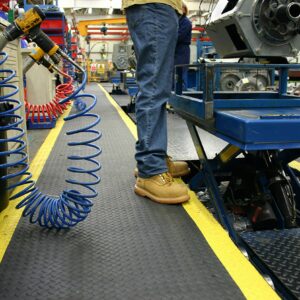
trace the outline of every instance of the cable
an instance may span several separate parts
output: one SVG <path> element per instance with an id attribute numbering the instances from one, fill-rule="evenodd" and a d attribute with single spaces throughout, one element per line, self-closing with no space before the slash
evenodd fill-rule
<path id="1" fill-rule="evenodd" d="M 69 160 L 78 163 L 83 162 L 89 164 L 88 168 L 73 166 L 67 167 L 68 173 L 81 175 L 85 179 L 79 180 L 71 177 L 64 181 L 74 187 L 63 191 L 61 195 L 57 196 L 44 195 L 39 190 L 32 178 L 32 174 L 29 172 L 28 157 L 27 153 L 25 152 L 26 144 L 22 139 L 26 133 L 20 126 L 23 122 L 23 118 L 17 114 L 17 110 L 21 107 L 21 101 L 10 98 L 18 93 L 18 87 L 9 83 L 16 74 L 13 70 L 0 70 L 1 74 L 4 79 L 0 80 L 0 89 L 9 88 L 12 92 L 0 97 L 0 104 L 14 104 L 13 108 L 0 113 L 0 118 L 12 118 L 13 121 L 8 124 L 0 127 L 0 131 L 11 131 L 16 133 L 12 138 L 0 139 L 1 143 L 15 142 L 20 146 L 14 150 L 10 150 L 0 153 L 1 156 L 10 156 L 15 162 L 1 164 L 0 168 L 21 167 L 22 171 L 16 171 L 12 174 L 6 175 L 0 178 L 0 182 L 13 179 L 19 179 L 17 183 L 9 184 L 8 190 L 13 190 L 18 187 L 23 189 L 9 198 L 12 200 L 22 197 L 26 197 L 17 205 L 17 208 L 24 208 L 23 217 L 28 216 L 31 223 L 37 223 L 41 226 L 47 228 L 55 228 L 60 229 L 69 228 L 86 219 L 91 210 L 93 198 L 97 197 L 98 194 L 94 187 L 99 183 L 101 179 L 97 174 L 101 168 L 101 164 L 96 159 L 102 152 L 101 148 L 95 144 L 101 137 L 101 133 L 94 128 L 102 121 L 97 114 L 91 112 L 96 105 L 97 101 L 96 96 L 89 94 L 79 94 L 85 85 L 87 80 L 86 74 L 84 71 L 83 83 L 70 95 L 58 103 L 62 104 L 67 103 L 70 99 L 75 100 L 79 97 L 86 99 L 88 104 L 84 110 L 73 114 L 65 118 L 66 122 L 73 120 L 88 119 L 92 121 L 86 126 L 68 131 L 66 135 L 76 137 L 79 133 L 85 136 L 85 141 L 76 141 L 68 142 L 67 146 L 75 150 L 89 149 L 91 153 L 87 155 L 79 155 L 75 154 L 67 156 Z M 8 57 L 3 51 L 0 55 L 0 65 L 4 64 Z M 76 187 L 82 191 L 80 191 L 74 188 Z"/>

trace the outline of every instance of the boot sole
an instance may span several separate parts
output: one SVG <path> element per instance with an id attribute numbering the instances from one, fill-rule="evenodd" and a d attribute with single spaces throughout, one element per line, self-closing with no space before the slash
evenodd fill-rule
<path id="1" fill-rule="evenodd" d="M 153 195 L 147 191 L 143 189 L 138 187 L 137 188 L 136 184 L 134 190 L 137 195 L 144 197 L 146 197 L 155 202 L 163 204 L 178 204 L 186 202 L 190 199 L 190 196 L 188 195 L 181 196 L 176 198 L 160 198 Z"/>

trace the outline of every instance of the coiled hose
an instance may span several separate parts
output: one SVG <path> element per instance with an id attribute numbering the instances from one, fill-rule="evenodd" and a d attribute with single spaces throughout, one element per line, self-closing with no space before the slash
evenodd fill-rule
<path id="1" fill-rule="evenodd" d="M 24 208 L 23 216 L 28 216 L 31 223 L 38 223 L 41 227 L 62 229 L 63 228 L 69 228 L 86 219 L 91 210 L 93 198 L 97 197 L 97 192 L 94 187 L 99 183 L 101 179 L 97 174 L 101 168 L 101 164 L 96 159 L 102 152 L 101 148 L 95 144 L 101 137 L 101 133 L 94 128 L 100 123 L 100 117 L 90 111 L 96 106 L 97 100 L 94 95 L 86 94 L 79 94 L 86 84 L 86 75 L 83 69 L 79 69 L 84 73 L 82 83 L 72 94 L 59 102 L 63 105 L 72 99 L 75 100 L 79 97 L 86 99 L 88 104 L 84 110 L 73 114 L 65 118 L 66 121 L 85 119 L 92 120 L 88 125 L 80 128 L 71 130 L 67 132 L 67 136 L 75 136 L 79 134 L 83 135 L 87 138 L 83 141 L 69 141 L 67 145 L 73 149 L 88 149 L 91 153 L 87 155 L 71 155 L 67 158 L 74 162 L 87 164 L 89 167 L 70 166 L 66 169 L 72 174 L 78 173 L 87 180 L 79 180 L 71 177 L 65 180 L 65 182 L 75 187 L 63 191 L 61 195 L 56 197 L 42 194 L 32 179 L 32 175 L 29 171 L 28 157 L 25 151 L 26 145 L 22 139 L 25 134 L 24 130 L 19 125 L 24 121 L 22 117 L 17 114 L 17 110 L 21 107 L 21 101 L 11 98 L 18 93 L 18 87 L 8 82 L 17 74 L 12 70 L 8 70 L 2 69 L 1 74 L 0 87 L 2 89 L 7 88 L 13 91 L 8 94 L 0 97 L 0 103 L 9 104 L 13 104 L 14 107 L 0 113 L 0 118 L 8 119 L 13 118 L 8 125 L 0 126 L 0 131 L 8 131 L 17 132 L 14 137 L 0 140 L 0 143 L 16 142 L 19 146 L 14 150 L 10 150 L 0 153 L 1 157 L 3 155 L 14 157 L 16 161 L 12 163 L 5 163 L 0 165 L 0 168 L 18 167 L 22 170 L 2 177 L 1 176 L 0 181 L 10 180 L 14 178 L 20 179 L 17 183 L 9 184 L 9 191 L 21 186 L 22 190 L 13 195 L 10 199 L 13 200 L 21 197 L 25 197 L 17 206 L 17 208 Z M 0 65 L 4 64 L 8 57 L 3 51 L 0 55 Z"/>
<path id="2" fill-rule="evenodd" d="M 75 70 L 75 69 L 74 65 L 69 62 L 70 61 L 65 60 L 64 63 L 65 74 L 66 72 L 70 78 L 71 77 L 72 81 L 73 79 L 77 81 L 80 79 L 74 75 L 76 75 Z M 81 98 L 77 98 L 74 102 L 74 104 L 77 110 L 80 111 L 84 110 L 86 108 L 86 104 Z"/>
<path id="3" fill-rule="evenodd" d="M 30 119 L 32 123 L 39 122 L 37 123 L 44 122 L 48 119 L 52 122 L 53 117 L 58 118 L 67 108 L 70 102 L 65 103 L 61 104 L 59 102 L 64 99 L 70 95 L 74 92 L 73 80 L 71 76 L 63 72 L 59 73 L 66 79 L 66 83 L 61 84 L 56 87 L 56 93 L 53 99 L 48 103 L 40 105 L 33 104 L 29 103 L 25 96 L 25 98 L 26 120 Z"/>

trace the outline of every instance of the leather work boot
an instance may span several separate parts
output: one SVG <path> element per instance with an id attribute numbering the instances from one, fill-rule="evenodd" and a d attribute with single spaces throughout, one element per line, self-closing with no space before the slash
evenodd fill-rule
<path id="1" fill-rule="evenodd" d="M 186 186 L 182 184 L 175 182 L 172 177 L 169 173 L 164 173 L 147 178 L 137 178 L 134 190 L 137 195 L 148 198 L 156 202 L 166 204 L 177 204 L 185 202 L 189 200 L 190 198 L 188 194 L 188 190 Z"/>
<path id="2" fill-rule="evenodd" d="M 166 163 L 168 168 L 168 172 L 170 173 L 173 178 L 176 178 L 188 175 L 190 172 L 190 170 L 187 163 L 184 161 L 173 161 L 172 162 L 171 157 L 167 156 L 166 159 Z M 138 170 L 139 169 L 135 168 L 134 175 L 136 177 L 138 177 Z"/>
<path id="3" fill-rule="evenodd" d="M 190 170 L 187 163 L 184 161 L 173 161 L 172 162 L 171 157 L 167 156 L 166 161 L 169 173 L 175 178 L 188 175 L 190 172 Z"/>

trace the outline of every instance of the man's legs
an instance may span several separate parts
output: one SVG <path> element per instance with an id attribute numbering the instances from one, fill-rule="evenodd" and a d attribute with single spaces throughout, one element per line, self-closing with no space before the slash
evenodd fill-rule
<path id="1" fill-rule="evenodd" d="M 136 147 L 136 157 L 139 173 L 139 177 L 147 178 L 162 173 L 167 172 L 166 158 L 167 146 L 167 118 L 165 106 L 171 94 L 172 82 L 172 71 L 174 64 L 174 57 L 178 28 L 178 16 L 173 8 L 165 4 L 151 3 L 152 4 L 138 5 L 130 7 L 126 10 L 127 20 L 137 57 L 137 80 L 140 90 L 136 102 L 136 113 L 138 133 L 138 141 Z"/>

